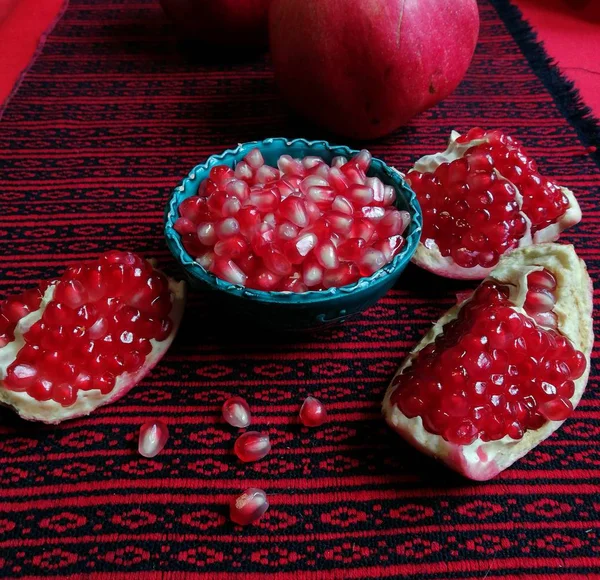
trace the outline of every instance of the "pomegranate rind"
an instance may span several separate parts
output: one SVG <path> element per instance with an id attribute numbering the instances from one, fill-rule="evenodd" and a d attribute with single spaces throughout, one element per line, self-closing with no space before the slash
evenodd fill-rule
<path id="1" fill-rule="evenodd" d="M 527 291 L 527 275 L 536 270 L 546 269 L 554 275 L 557 281 L 555 313 L 557 317 L 557 330 L 572 342 L 574 347 L 585 355 L 587 364 L 585 373 L 575 381 L 575 389 L 570 401 L 575 408 L 582 397 L 588 380 L 593 342 L 592 301 L 593 287 L 584 262 L 576 254 L 573 246 L 549 243 L 517 249 L 502 258 L 489 277 L 506 284 L 511 288 L 510 300 L 515 304 L 514 309 L 522 314 L 527 315 L 522 307 Z M 564 421 L 549 421 L 537 430 L 528 430 L 519 441 L 506 436 L 500 440 L 484 442 L 478 439 L 469 445 L 460 445 L 448 442 L 442 437 L 425 430 L 421 417 L 408 418 L 390 400 L 396 388 L 391 382 L 383 402 L 384 416 L 389 425 L 409 443 L 424 453 L 441 461 L 451 468 L 468 478 L 481 481 L 490 479 L 511 465 L 548 437 L 561 426 Z M 455 319 L 469 298 L 452 308 L 438 320 L 400 367 L 396 375 L 411 365 L 417 353 L 435 340 L 447 323 Z"/>
<path id="2" fill-rule="evenodd" d="M 462 279 L 481 280 L 490 274 L 494 267 L 485 268 L 479 265 L 471 268 L 465 268 L 459 265 L 450 257 L 443 257 L 437 245 L 434 240 L 422 238 L 412 259 L 413 263 L 426 270 L 441 276 L 454 279 Z M 525 247 L 535 244 L 557 241 L 563 231 L 580 222 L 582 218 L 581 209 L 573 192 L 563 186 L 559 188 L 569 201 L 569 206 L 559 220 L 537 231 L 532 236 L 531 227 L 531 222 L 526 214 L 520 211 L 527 223 L 527 230 L 519 240 L 517 248 Z M 446 151 L 424 156 L 416 161 L 411 171 L 417 171 L 421 173 L 432 173 L 440 164 L 452 162 L 463 157 L 470 148 L 487 143 L 486 137 L 464 142 L 458 141 L 460 134 L 452 130 Z M 524 202 L 520 191 L 516 200 L 521 208 Z M 498 176 L 512 184 L 518 192 L 520 190 L 512 182 L 497 172 Z M 410 181 L 410 170 L 405 177 Z"/>
<path id="3" fill-rule="evenodd" d="M 169 348 L 174 339 L 183 315 L 186 295 L 186 287 L 183 281 L 177 282 L 169 278 L 169 288 L 171 296 L 172 306 L 169 316 L 173 324 L 172 331 L 164 341 L 151 340 L 152 348 L 141 368 L 136 373 L 125 373 L 118 376 L 114 387 L 110 393 L 104 395 L 97 389 L 79 391 L 76 401 L 66 408 L 54 400 L 40 401 L 32 397 L 27 393 L 6 389 L 0 379 L 0 404 L 10 407 L 26 420 L 42 422 L 48 424 L 57 424 L 70 419 L 88 415 L 97 408 L 114 402 L 124 396 L 148 374 L 160 360 Z M 41 316 L 45 307 L 52 299 L 57 282 L 52 282 L 46 291 L 39 309 L 23 318 L 15 330 L 16 340 L 26 332 Z M 0 350 L 0 377 L 4 376 L 6 370 L 19 350 L 8 352 L 10 344 Z"/>

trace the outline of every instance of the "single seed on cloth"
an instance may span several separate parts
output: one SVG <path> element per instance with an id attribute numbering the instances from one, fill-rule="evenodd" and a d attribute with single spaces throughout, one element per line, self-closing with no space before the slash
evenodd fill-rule
<path id="1" fill-rule="evenodd" d="M 302 424 L 307 427 L 316 427 L 321 425 L 326 422 L 327 418 L 326 410 L 323 404 L 317 399 L 311 396 L 306 398 L 301 407 L 299 415 Z"/>
<path id="2" fill-rule="evenodd" d="M 250 408 L 246 400 L 241 397 L 235 396 L 225 400 L 222 409 L 222 417 L 229 425 L 240 428 L 244 428 L 249 426 L 251 421 L 251 413 Z"/>
<path id="3" fill-rule="evenodd" d="M 159 420 L 145 422 L 140 429 L 138 446 L 138 450 L 141 455 L 148 458 L 152 458 L 159 454 L 164 448 L 169 437 L 168 427 L 165 423 Z"/>
<path id="4" fill-rule="evenodd" d="M 268 433 L 262 433 L 255 431 L 248 431 L 239 436 L 234 445 L 234 452 L 239 459 L 244 462 L 253 462 L 263 458 L 271 451 L 271 445 Z"/>
<path id="5" fill-rule="evenodd" d="M 372 155 L 364 149 L 351 161 L 337 156 L 330 165 L 314 155 L 297 160 L 288 155 L 282 155 L 274 166 L 266 165 L 260 151 L 253 150 L 233 169 L 219 165 L 211 168 L 209 178 L 200 184 L 198 194 L 182 201 L 179 208 L 180 216 L 173 227 L 181 235 L 184 247 L 201 267 L 229 283 L 267 291 L 301 292 L 322 290 L 355 282 L 362 276 L 369 276 L 394 259 L 404 246 L 403 234 L 410 222 L 409 213 L 394 209 L 395 190 L 376 177 L 367 177 Z"/>
<path id="6" fill-rule="evenodd" d="M 239 496 L 231 500 L 230 505 L 230 518 L 233 522 L 242 526 L 247 526 L 257 521 L 269 509 L 269 503 L 266 493 L 262 489 L 256 488 L 248 488 Z"/>

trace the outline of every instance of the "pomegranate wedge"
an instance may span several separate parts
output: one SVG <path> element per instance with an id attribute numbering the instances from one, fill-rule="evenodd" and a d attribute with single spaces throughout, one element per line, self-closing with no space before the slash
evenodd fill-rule
<path id="1" fill-rule="evenodd" d="M 475 127 L 463 136 L 453 131 L 448 147 L 445 152 L 426 156 L 417 161 L 406 177 L 416 194 L 423 211 L 423 237 L 412 260 L 418 265 L 441 276 L 460 279 L 483 279 L 497 264 L 502 255 L 516 248 L 557 240 L 562 231 L 581 221 L 581 211 L 573 193 L 541 175 L 534 160 L 527 156 L 519 142 L 499 131 L 486 131 Z"/>
<path id="2" fill-rule="evenodd" d="M 553 244 L 542 244 L 516 250 L 503 258 L 489 276 L 470 297 L 453 307 L 438 321 L 404 362 L 388 388 L 383 405 L 384 414 L 390 426 L 416 448 L 439 459 L 470 479 L 485 480 L 492 478 L 553 433 L 571 413 L 580 400 L 587 382 L 593 338 L 592 319 L 592 286 L 584 263 L 577 256 L 572 246 Z"/>
<path id="3" fill-rule="evenodd" d="M 90 413 L 98 407 L 112 402 L 123 396 L 151 370 L 170 346 L 180 321 L 185 299 L 185 285 L 169 279 L 153 267 L 151 263 L 130 252 L 111 251 L 96 260 L 68 268 L 59 280 L 41 283 L 38 287 L 0 302 L 0 402 L 14 408 L 24 419 L 55 423 Z"/>

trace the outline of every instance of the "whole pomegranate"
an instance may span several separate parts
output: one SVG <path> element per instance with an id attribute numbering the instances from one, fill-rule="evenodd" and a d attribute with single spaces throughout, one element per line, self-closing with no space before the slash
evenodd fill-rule
<path id="1" fill-rule="evenodd" d="M 166 14 L 170 17 L 185 36 L 203 43 L 220 45 L 225 47 L 240 46 L 251 46 L 255 47 L 267 45 L 267 17 L 270 0 L 160 0 L 161 5 Z"/>
<path id="2" fill-rule="evenodd" d="M 584 263 L 577 256 L 572 246 L 546 243 L 517 249 L 502 258 L 496 267 L 472 295 L 448 311 L 431 329 L 403 363 L 388 389 L 383 406 L 385 416 L 391 427 L 416 448 L 439 459 L 455 470 L 474 480 L 487 480 L 501 472 L 553 433 L 571 414 L 581 398 L 587 383 L 593 339 L 592 302 L 593 288 Z"/>
<path id="3" fill-rule="evenodd" d="M 269 14 L 270 47 L 276 79 L 281 91 L 292 107 L 310 119 L 341 135 L 357 138 L 375 138 L 389 133 L 448 96 L 464 77 L 475 49 L 479 27 L 479 15 L 476 0 L 317 0 L 273 0 Z"/>

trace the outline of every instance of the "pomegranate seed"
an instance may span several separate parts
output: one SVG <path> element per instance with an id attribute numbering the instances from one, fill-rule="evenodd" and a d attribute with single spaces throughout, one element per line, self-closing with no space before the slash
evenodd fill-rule
<path id="1" fill-rule="evenodd" d="M 244 157 L 244 161 L 254 170 L 256 170 L 264 164 L 264 160 L 262 155 L 259 149 L 253 149 Z"/>
<path id="2" fill-rule="evenodd" d="M 336 269 L 339 265 L 339 260 L 336 247 L 330 242 L 320 244 L 320 245 L 316 247 L 314 251 L 316 259 L 323 268 L 328 269 Z"/>
<path id="3" fill-rule="evenodd" d="M 269 503 L 266 494 L 263 490 L 256 488 L 248 488 L 239 496 L 231 501 L 230 508 L 230 519 L 235 523 L 239 525 L 244 526 L 254 523 L 266 512 L 269 507 Z"/>
<path id="4" fill-rule="evenodd" d="M 280 172 L 276 169 L 270 166 L 266 165 L 262 165 L 257 169 L 255 177 L 257 183 L 261 183 L 265 184 L 276 180 L 280 178 Z"/>
<path id="5" fill-rule="evenodd" d="M 343 196 L 339 195 L 334 198 L 332 205 L 332 210 L 335 212 L 346 215 L 351 216 L 354 214 L 354 207 L 351 201 L 347 198 Z"/>
<path id="6" fill-rule="evenodd" d="M 555 290 L 557 285 L 555 278 L 548 270 L 545 269 L 532 272 L 527 276 L 527 280 L 529 289 L 544 290 L 551 292 Z"/>
<path id="7" fill-rule="evenodd" d="M 226 400 L 222 408 L 222 414 L 223 418 L 229 425 L 240 428 L 245 428 L 249 426 L 251 421 L 251 414 L 249 406 L 245 399 L 235 396 Z"/>
<path id="8" fill-rule="evenodd" d="M 316 398 L 310 396 L 306 398 L 301 407 L 299 416 L 302 424 L 307 427 L 316 427 L 321 425 L 326 422 L 327 417 L 326 410 L 322 403 Z"/>
<path id="9" fill-rule="evenodd" d="M 229 217 L 222 220 L 218 221 L 214 224 L 214 230 L 218 238 L 222 240 L 238 234 L 240 230 L 239 222 L 233 217 Z"/>
<path id="10" fill-rule="evenodd" d="M 220 257 L 226 257 L 235 259 L 248 251 L 248 244 L 242 236 L 238 235 L 234 235 L 234 236 L 221 240 L 214 245 L 214 254 Z"/>
<path id="11" fill-rule="evenodd" d="M 310 288 L 316 286 L 320 285 L 322 283 L 324 271 L 320 264 L 314 259 L 307 259 L 303 264 L 303 280 L 305 285 Z"/>
<path id="12" fill-rule="evenodd" d="M 253 462 L 263 458 L 271 451 L 271 446 L 268 434 L 254 431 L 248 431 L 239 436 L 234 445 L 234 452 L 239 459 L 244 462 Z"/>
<path id="13" fill-rule="evenodd" d="M 253 178 L 253 169 L 247 162 L 243 161 L 236 165 L 234 172 L 236 178 L 248 182 Z"/>
<path id="14" fill-rule="evenodd" d="M 210 271 L 218 277 L 235 285 L 243 285 L 246 283 L 247 277 L 245 273 L 231 260 L 226 258 L 216 258 Z"/>
<path id="15" fill-rule="evenodd" d="M 203 223 L 198 226 L 197 231 L 197 235 L 200 242 L 205 246 L 211 246 L 215 244 L 218 239 L 215 228 L 213 223 Z"/>
<path id="16" fill-rule="evenodd" d="M 337 156 L 332 159 L 331 167 L 335 167 L 339 167 L 338 168 L 344 165 L 348 162 L 348 158 L 341 156 Z"/>
<path id="17" fill-rule="evenodd" d="M 294 159 L 288 155 L 282 155 L 278 160 L 277 165 L 280 171 L 284 174 L 291 175 L 295 175 L 300 177 L 304 176 L 305 170 L 304 166 L 300 160 Z"/>
<path id="18" fill-rule="evenodd" d="M 164 448 L 169 436 L 168 428 L 166 424 L 159 420 L 145 422 L 140 429 L 139 437 L 138 450 L 141 455 L 148 458 L 152 458 L 159 454 Z"/>

